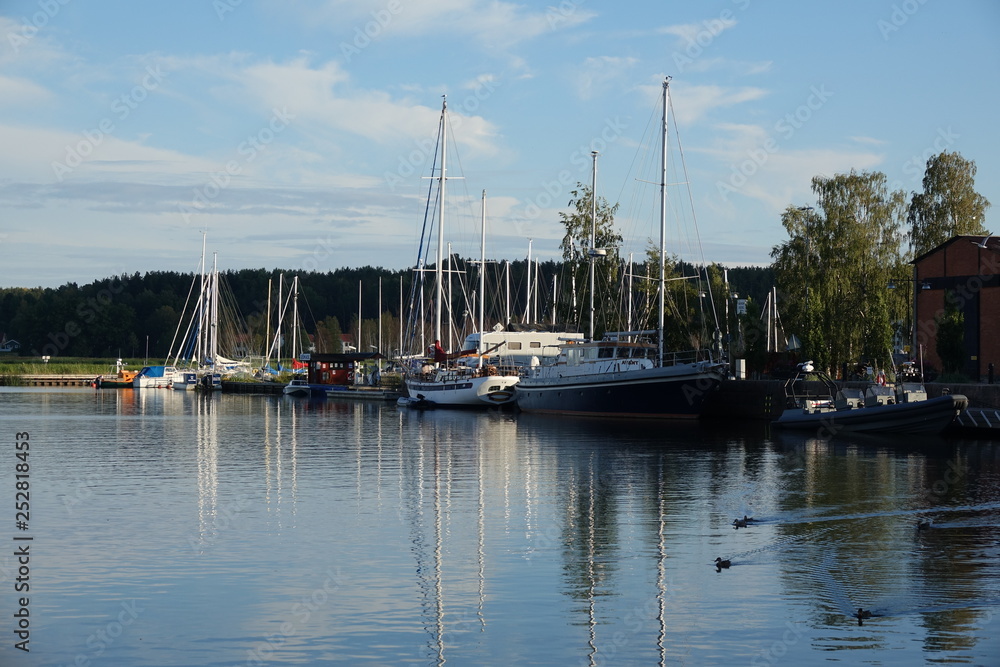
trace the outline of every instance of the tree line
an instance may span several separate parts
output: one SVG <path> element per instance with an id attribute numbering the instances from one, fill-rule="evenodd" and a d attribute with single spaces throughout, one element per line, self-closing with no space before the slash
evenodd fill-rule
<path id="1" fill-rule="evenodd" d="M 431 342 L 430 308 L 434 298 L 428 294 L 415 305 L 427 315 L 407 324 L 414 282 L 427 294 L 434 280 L 429 273 L 367 266 L 324 272 L 284 272 L 278 269 L 245 269 L 220 272 L 222 307 L 227 319 L 220 318 L 220 330 L 237 340 L 239 351 L 262 356 L 273 341 L 279 312 L 278 291 L 281 283 L 282 299 L 288 305 L 293 276 L 299 278 L 297 307 L 301 322 L 300 335 L 305 335 L 316 352 L 340 352 L 342 332 L 350 335 L 352 344 L 364 352 L 380 348 L 387 356 L 409 348 L 400 341 L 415 338 L 418 344 Z M 0 288 L 0 333 L 20 343 L 22 356 L 113 358 L 119 356 L 161 361 L 178 348 L 201 278 L 191 273 L 153 271 L 106 277 L 84 285 L 70 282 L 56 288 Z M 569 271 L 567 262 L 531 262 L 531 291 L 528 287 L 529 264 L 524 259 L 487 265 L 486 327 L 499 323 L 531 323 L 577 330 L 568 309 L 556 308 L 556 324 L 552 319 L 553 296 L 547 286 Z M 454 282 L 449 306 L 455 323 L 454 334 L 443 342 L 454 350 L 475 326 L 477 262 L 456 255 L 450 259 L 449 275 Z M 730 268 L 730 280 L 746 293 L 765 294 L 772 280 L 769 269 L 758 267 Z M 287 306 L 284 342 L 285 357 L 290 356 L 291 306 Z M 224 348 L 219 354 L 230 356 L 238 353 Z"/>

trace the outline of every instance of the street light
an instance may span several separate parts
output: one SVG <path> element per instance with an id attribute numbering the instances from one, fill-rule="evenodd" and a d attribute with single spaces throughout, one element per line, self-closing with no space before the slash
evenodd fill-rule
<path id="1" fill-rule="evenodd" d="M 917 298 L 918 290 L 914 288 L 913 293 L 912 307 L 911 328 L 911 357 L 915 355 L 919 352 L 917 348 Z M 898 279 L 898 282 L 905 282 L 919 285 L 920 290 L 930 290 L 931 286 L 926 280 L 920 281 L 916 276 L 917 268 L 914 264 L 914 278 L 906 278 Z M 888 289 L 897 289 L 897 279 L 890 279 L 887 286 Z"/>

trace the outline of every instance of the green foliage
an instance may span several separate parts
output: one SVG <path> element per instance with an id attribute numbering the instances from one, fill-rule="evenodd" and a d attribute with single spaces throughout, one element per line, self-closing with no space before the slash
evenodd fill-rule
<path id="1" fill-rule="evenodd" d="M 580 184 L 571 192 L 570 213 L 559 212 L 565 233 L 560 245 L 564 260 L 569 266 L 570 275 L 564 276 L 563 285 L 564 302 L 571 304 L 574 300 L 571 291 L 576 284 L 577 322 L 589 321 L 589 282 L 591 235 L 594 239 L 593 248 L 606 250 L 606 255 L 594 260 L 595 280 L 595 336 L 599 337 L 604 330 L 621 329 L 621 314 L 615 294 L 621 264 L 619 250 L 622 244 L 622 236 L 615 230 L 614 217 L 619 205 L 610 206 L 604 198 L 597 198 L 596 220 L 593 209 L 593 193 L 589 187 Z"/>
<path id="2" fill-rule="evenodd" d="M 974 161 L 967 160 L 958 153 L 943 152 L 928 159 L 923 182 L 923 193 L 913 193 L 908 211 L 909 239 L 914 256 L 919 256 L 943 243 L 955 235 L 985 235 L 989 233 L 983 225 L 984 216 L 991 203 L 975 191 L 976 166 Z"/>
<path id="3" fill-rule="evenodd" d="M 906 301 L 898 295 L 886 293 L 889 281 L 906 273 L 900 249 L 901 227 L 905 210 L 905 198 L 902 191 L 889 191 L 884 173 L 852 171 L 830 177 L 813 177 L 812 188 L 817 197 L 817 209 L 789 207 L 782 215 L 782 223 L 791 238 L 772 250 L 776 281 L 784 299 L 782 315 L 787 333 L 798 333 L 804 344 L 803 354 L 829 370 L 865 355 L 888 362 L 891 354 L 892 320 L 906 317 Z"/>

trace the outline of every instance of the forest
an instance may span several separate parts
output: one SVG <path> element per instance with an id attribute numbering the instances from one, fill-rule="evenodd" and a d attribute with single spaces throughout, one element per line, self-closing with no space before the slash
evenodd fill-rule
<path id="1" fill-rule="evenodd" d="M 185 303 L 198 297 L 200 277 L 189 273 L 155 271 L 106 277 L 85 285 L 68 283 L 56 288 L 0 288 L 0 334 L 20 343 L 20 356 L 113 358 L 119 356 L 166 360 L 184 319 Z M 298 273 L 297 307 L 302 332 L 310 336 L 315 352 L 339 351 L 340 333 L 347 333 L 356 341 L 360 315 L 361 351 L 376 349 L 380 341 L 378 323 L 382 324 L 382 354 L 391 355 L 400 349 L 401 311 L 405 319 L 410 310 L 415 274 L 412 270 L 396 271 L 368 266 L 324 272 Z M 221 290 L 220 329 L 230 331 L 244 353 L 262 356 L 277 325 L 280 281 L 283 302 L 287 303 L 294 275 L 277 270 L 247 269 L 220 273 Z M 502 323 L 522 324 L 529 320 L 552 326 L 552 280 L 569 282 L 570 262 L 531 262 L 532 308 L 528 310 L 528 261 L 522 260 L 487 266 L 487 328 Z M 449 346 L 455 347 L 474 324 L 477 262 L 454 256 L 448 275 L 456 276 L 450 301 L 458 324 Z M 773 272 L 763 267 L 728 268 L 730 291 L 761 301 L 773 284 Z M 556 318 L 560 326 L 578 330 L 585 313 L 556 308 Z M 431 265 L 422 274 L 426 293 L 433 282 Z M 677 263 L 675 270 L 694 273 L 694 267 Z M 721 268 L 715 267 L 712 275 L 721 274 Z M 430 308 L 427 296 L 422 309 Z"/>

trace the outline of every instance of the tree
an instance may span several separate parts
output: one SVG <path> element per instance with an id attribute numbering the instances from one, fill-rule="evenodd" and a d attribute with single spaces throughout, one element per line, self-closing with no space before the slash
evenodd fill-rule
<path id="1" fill-rule="evenodd" d="M 572 198 L 568 204 L 573 210 L 569 213 L 560 212 L 559 216 L 566 232 L 560 245 L 564 260 L 568 261 L 572 277 L 565 277 L 562 281 L 564 294 L 568 294 L 574 281 L 578 288 L 577 298 L 581 304 L 587 302 L 579 295 L 587 293 L 584 287 L 588 285 L 589 257 L 592 230 L 594 234 L 594 249 L 603 249 L 607 254 L 595 259 L 595 335 L 606 329 L 617 325 L 620 314 L 612 298 L 620 264 L 619 248 L 622 244 L 622 237 L 614 229 L 614 217 L 619 205 L 610 206 L 604 198 L 597 198 L 596 222 L 593 215 L 592 190 L 579 183 L 576 190 L 571 191 Z M 572 299 L 566 299 L 566 303 L 570 303 Z"/>
<path id="2" fill-rule="evenodd" d="M 928 159 L 923 182 L 923 193 L 913 192 L 907 215 L 910 245 L 914 256 L 921 255 L 956 235 L 966 234 L 977 235 L 989 234 L 983 225 L 984 213 L 991 203 L 973 189 L 976 170 L 975 162 L 964 158 L 957 152 L 943 152 Z"/>
<path id="3" fill-rule="evenodd" d="M 828 369 L 834 369 L 846 362 L 857 362 L 865 355 L 883 363 L 890 361 L 892 346 L 892 320 L 906 313 L 905 295 L 887 292 L 889 281 L 906 275 L 900 249 L 902 223 L 906 209 L 904 192 L 888 190 L 886 176 L 879 172 L 852 172 L 813 179 L 812 188 L 817 197 L 817 209 L 789 207 L 782 215 L 782 223 L 791 238 L 772 249 L 776 281 L 784 297 L 783 316 L 787 329 L 798 334 L 803 341 L 803 353 Z"/>
<path id="4" fill-rule="evenodd" d="M 316 348 L 318 353 L 342 353 L 343 349 L 341 336 L 342 332 L 337 317 L 333 316 L 328 316 L 316 324 Z"/>

